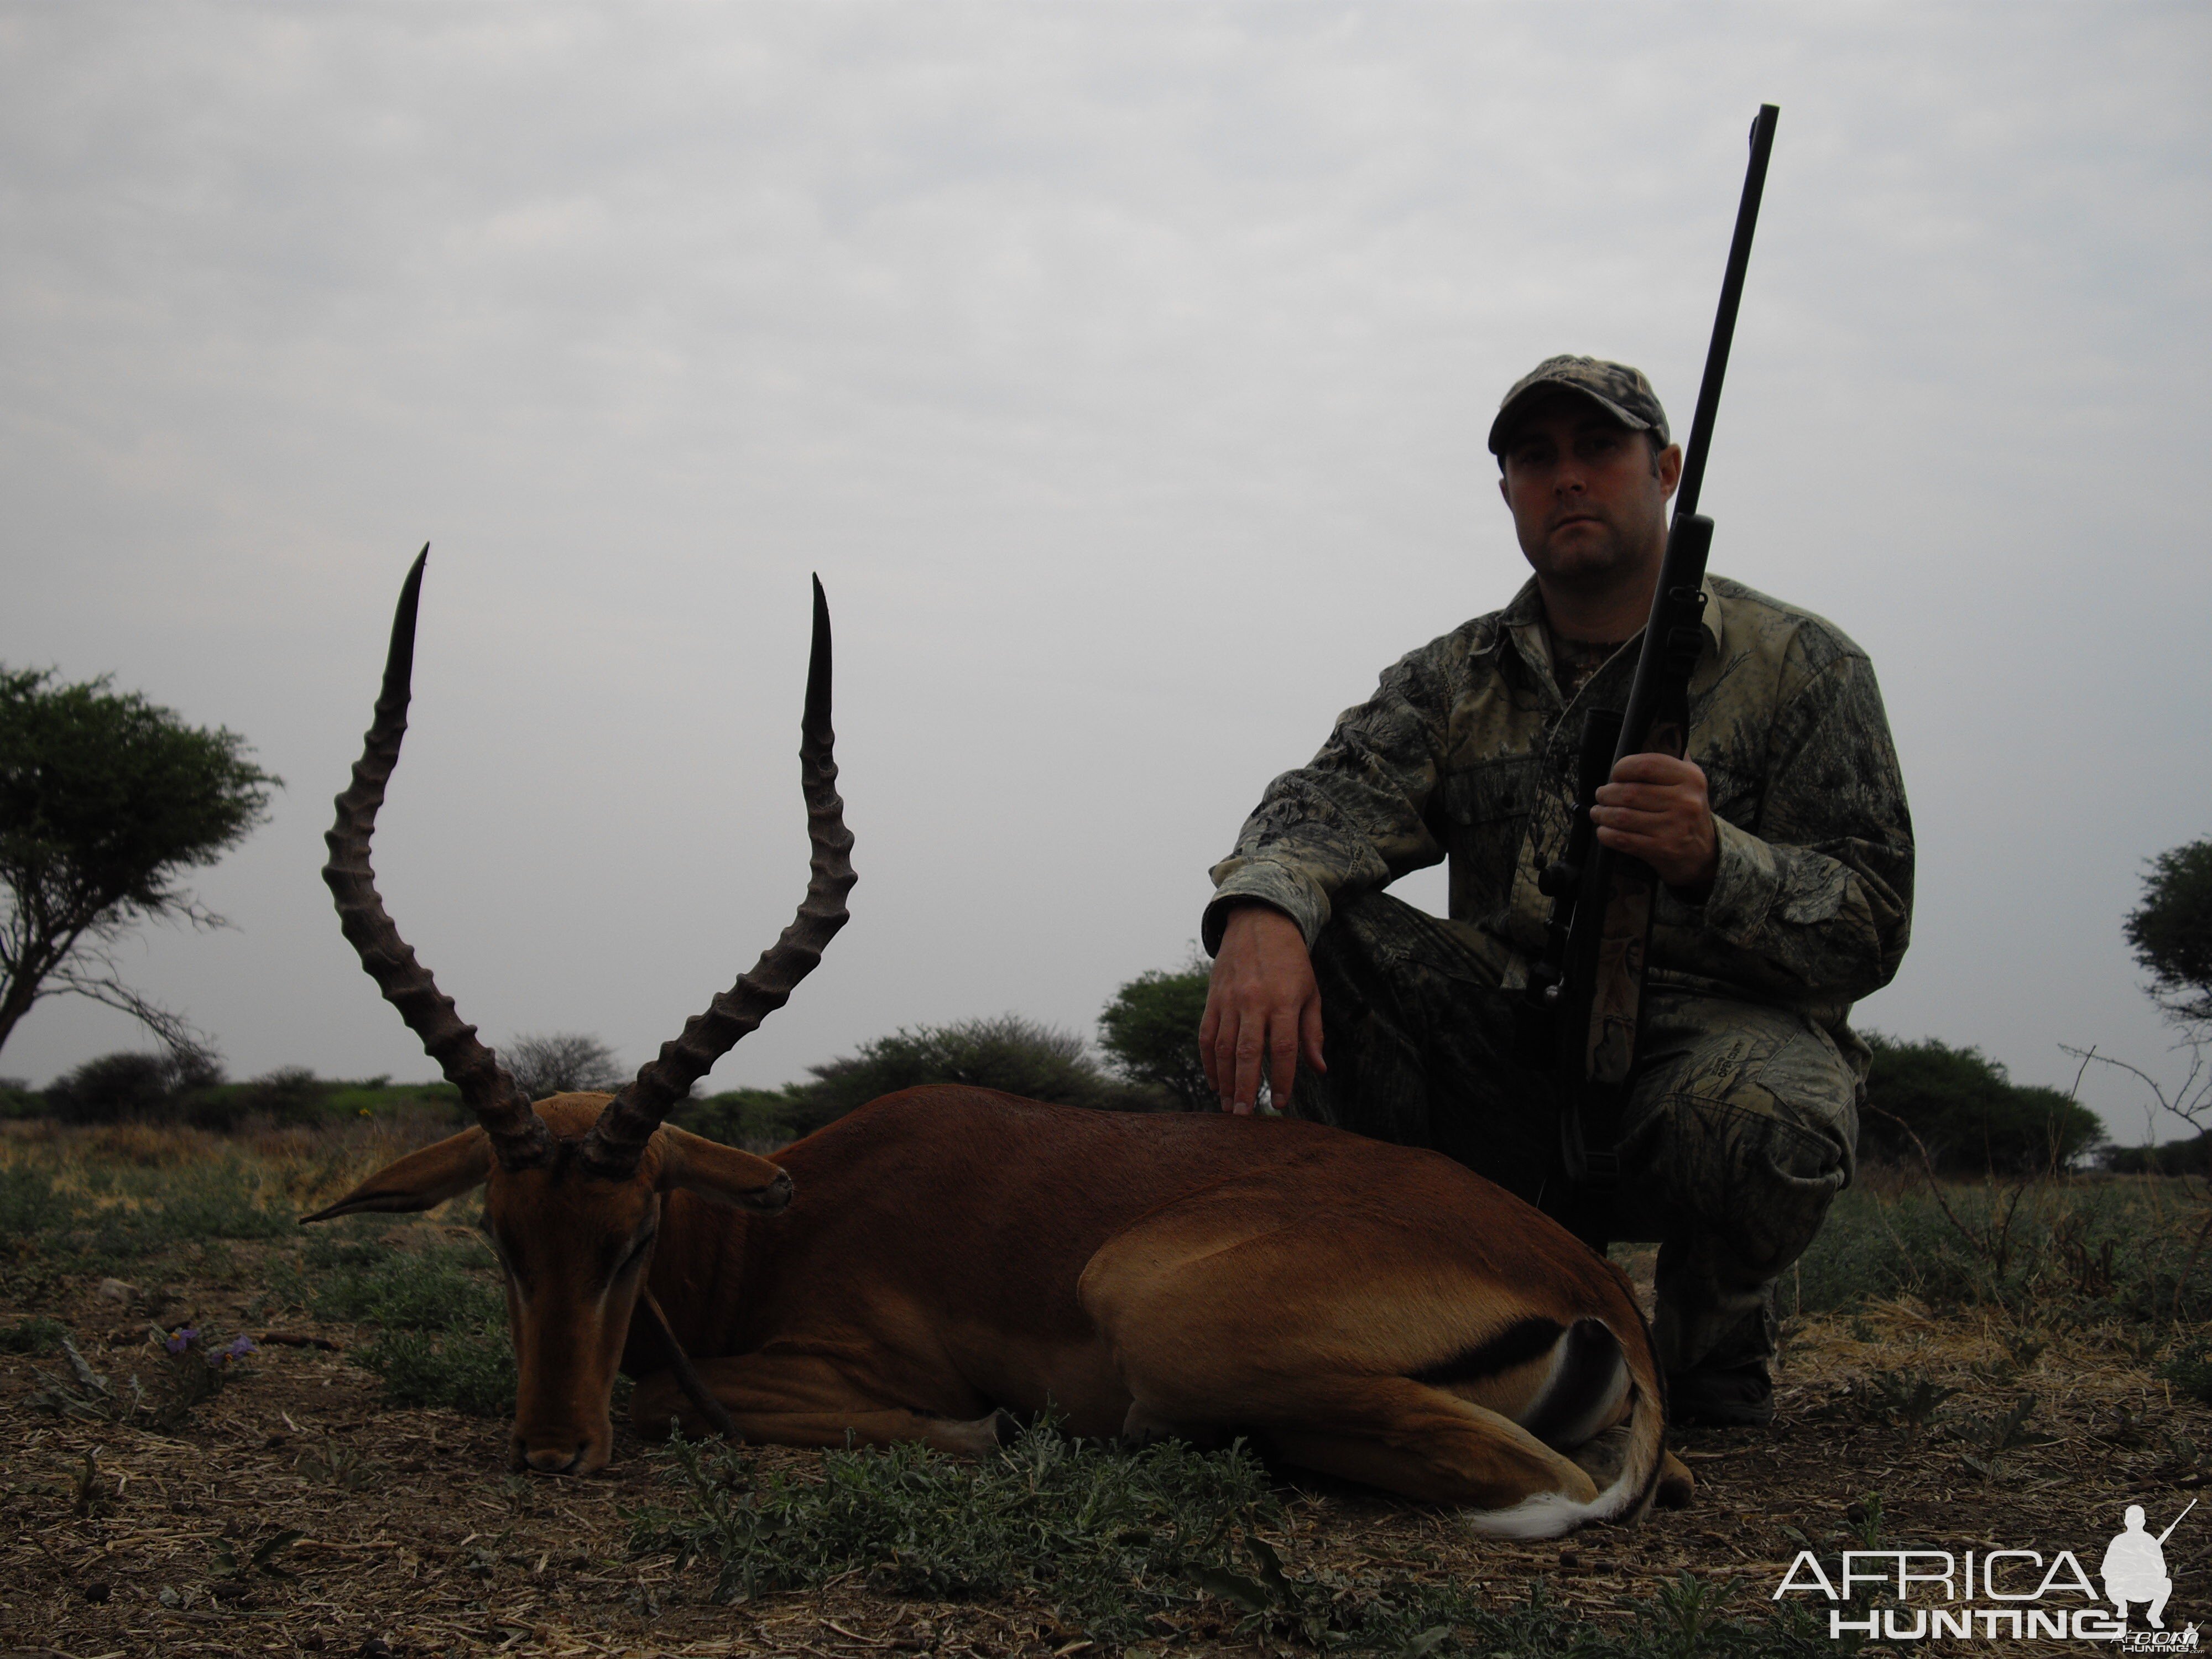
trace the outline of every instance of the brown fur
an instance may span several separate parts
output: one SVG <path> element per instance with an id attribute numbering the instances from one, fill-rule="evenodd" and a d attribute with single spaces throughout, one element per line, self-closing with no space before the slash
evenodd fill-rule
<path id="1" fill-rule="evenodd" d="M 1623 1275 L 1542 1215 L 1448 1159 L 1297 1122 L 1212 1115 L 1128 1115 L 1042 1105 L 981 1090 L 940 1086 L 887 1096 L 765 1161 L 664 1127 L 629 1182 L 593 1179 L 565 1154 L 538 1170 L 501 1170 L 475 1129 L 396 1163 L 314 1219 L 362 1208 L 417 1208 L 487 1179 L 486 1226 L 501 1252 L 521 1380 L 514 1439 L 516 1466 L 583 1474 L 608 1456 L 607 1402 L 617 1363 L 640 1378 L 633 1411 L 642 1431 L 703 1428 L 635 1304 L 646 1279 L 704 1383 L 748 1438 L 799 1445 L 912 1439 L 970 1453 L 994 1443 L 1001 1412 L 1059 1411 L 1084 1436 L 1260 1433 L 1291 1460 L 1419 1498 L 1498 1512 L 1544 1494 L 1588 1505 L 1618 1470 L 1631 1473 L 1616 1509 L 1640 1515 L 1662 1480 L 1680 1496 L 1688 1476 L 1660 1447 L 1662 1396 L 1649 1335 Z M 1547 1445 L 1520 1425 L 1561 1419 L 1543 1333 L 1583 1320 L 1611 1334 L 1577 1338 L 1559 1370 L 1593 1447 Z M 566 1096 L 538 1105 L 561 1148 L 573 1148 L 605 1097 Z"/>

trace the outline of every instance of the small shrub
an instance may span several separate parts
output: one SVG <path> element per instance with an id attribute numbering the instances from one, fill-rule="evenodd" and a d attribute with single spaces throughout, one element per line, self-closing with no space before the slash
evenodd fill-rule
<path id="1" fill-rule="evenodd" d="M 614 1091 L 629 1079 L 616 1054 L 599 1038 L 585 1034 L 562 1033 L 519 1036 L 500 1050 L 500 1059 L 528 1099 L 535 1101 L 557 1093 L 581 1091 Z"/>
<path id="2" fill-rule="evenodd" d="M 32 1315 L 0 1328 L 0 1352 L 30 1355 L 42 1355 L 56 1352 L 70 1334 L 67 1327 L 58 1321 L 45 1316 Z"/>
<path id="3" fill-rule="evenodd" d="M 315 1298 L 314 1310 L 319 1319 L 376 1323 L 392 1328 L 438 1332 L 504 1328 L 506 1311 L 503 1291 L 487 1270 L 489 1256 L 482 1248 L 459 1244 L 400 1251 L 387 1245 L 342 1244 L 329 1253 L 334 1268 Z M 308 1266 L 316 1266 L 316 1255 L 309 1254 Z"/>
<path id="4" fill-rule="evenodd" d="M 194 1409 L 222 1392 L 239 1375 L 239 1363 L 255 1350 L 253 1342 L 242 1335 L 222 1346 L 202 1341 L 199 1331 L 187 1328 L 171 1334 L 163 1341 L 164 1368 L 150 1396 L 136 1374 L 119 1385 L 90 1366 L 65 1332 L 59 1341 L 69 1374 L 40 1373 L 40 1387 L 27 1397 L 27 1404 L 56 1415 L 139 1426 L 171 1433 L 182 1427 Z"/>
<path id="5" fill-rule="evenodd" d="M 82 1206 L 72 1195 L 59 1189 L 51 1176 L 32 1166 L 0 1167 L 0 1235 L 24 1237 L 48 1234 L 73 1224 L 82 1214 Z"/>
<path id="6" fill-rule="evenodd" d="M 789 1086 L 793 1127 L 808 1133 L 883 1095 L 924 1084 L 958 1084 L 993 1089 L 1034 1100 L 1108 1109 L 1150 1110 L 1173 1103 L 1158 1091 L 1122 1082 L 1104 1073 L 1081 1036 L 1012 1013 L 939 1026 L 905 1028 L 862 1045 L 856 1054 L 810 1066 L 814 1082 Z"/>
<path id="7" fill-rule="evenodd" d="M 342 1236 L 311 1238 L 304 1255 L 308 1266 L 327 1273 L 313 1304 L 319 1318 L 377 1324 L 383 1328 L 352 1358 L 383 1382 L 386 1400 L 396 1405 L 451 1407 L 471 1414 L 500 1416 L 513 1409 L 517 1377 L 506 1326 L 505 1298 L 483 1248 L 463 1245 L 408 1250 Z"/>
<path id="8" fill-rule="evenodd" d="M 2201 1402 L 2212 1404 L 2212 1343 L 2201 1334 L 2178 1346 L 2160 1367 L 2157 1374 L 2181 1392 Z"/>
<path id="9" fill-rule="evenodd" d="M 797 1125 L 805 1108 L 785 1091 L 741 1089 L 680 1104 L 669 1114 L 668 1121 L 703 1137 L 757 1153 L 773 1152 L 799 1137 Z"/>
<path id="10" fill-rule="evenodd" d="M 175 1115 L 196 1127 L 221 1133 L 234 1131 L 251 1119 L 280 1126 L 313 1122 L 321 1116 L 325 1100 L 337 1086 L 320 1080 L 311 1069 L 301 1066 L 279 1067 L 247 1084 L 216 1084 L 193 1089 L 178 1097 Z"/>
<path id="11" fill-rule="evenodd" d="M 172 1116 L 180 1096 L 221 1083 L 222 1070 L 210 1054 L 123 1051 L 90 1059 L 52 1085 L 45 1093 L 49 1112 L 61 1121 L 73 1123 L 110 1123 L 134 1118 L 160 1119 Z"/>
<path id="12" fill-rule="evenodd" d="M 518 1380 L 510 1345 L 503 1329 L 495 1332 L 449 1331 L 439 1335 L 419 1330 L 386 1330 L 353 1356 L 355 1363 L 380 1378 L 387 1401 L 398 1406 L 447 1407 L 469 1414 L 497 1418 L 513 1413 Z"/>

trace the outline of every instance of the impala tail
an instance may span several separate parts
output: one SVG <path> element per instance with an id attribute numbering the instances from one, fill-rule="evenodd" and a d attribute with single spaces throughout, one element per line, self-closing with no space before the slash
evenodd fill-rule
<path id="1" fill-rule="evenodd" d="M 1564 1326 L 1547 1320 L 1530 1320 L 1517 1334 L 1533 1364 L 1546 1372 L 1518 1421 L 1522 1428 L 1577 1468 L 1597 1490 L 1590 1497 L 1567 1491 L 1538 1492 L 1508 1507 L 1467 1511 L 1469 1528 L 1489 1535 L 1516 1539 L 1549 1538 L 1594 1522 L 1633 1522 L 1647 1514 L 1670 1470 L 1664 1444 L 1665 1398 L 1648 1331 L 1639 1317 L 1624 1338 L 1604 1320 L 1585 1316 Z M 1418 1378 L 1449 1388 L 1449 1378 L 1430 1376 Z M 1514 1340 L 1510 1331 L 1496 1346 Z"/>

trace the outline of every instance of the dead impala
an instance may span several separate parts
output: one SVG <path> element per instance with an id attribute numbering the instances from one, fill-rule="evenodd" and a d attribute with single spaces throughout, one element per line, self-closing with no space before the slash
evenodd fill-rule
<path id="1" fill-rule="evenodd" d="M 1663 1398 L 1649 1334 L 1624 1276 L 1536 1211 L 1445 1158 L 1303 1123 L 1221 1115 L 1120 1115 L 1039 1104 L 975 1088 L 920 1088 L 880 1099 L 766 1160 L 661 1123 L 722 1054 L 785 1000 L 843 922 L 853 877 L 832 757 L 830 623 L 818 582 L 800 756 L 813 858 L 805 899 L 781 939 L 617 1095 L 568 1094 L 531 1103 L 402 941 L 374 886 L 369 838 L 404 731 L 422 558 L 404 584 L 375 719 L 330 834 L 326 878 L 360 959 L 482 1123 L 386 1167 L 309 1222 L 362 1211 L 419 1211 L 483 1184 L 486 1225 L 502 1265 L 520 1382 L 511 1443 L 514 1465 L 550 1474 L 592 1472 L 610 1457 L 610 1392 L 618 1367 L 638 1376 L 634 1419 L 648 1433 L 669 1422 L 797 1445 L 908 1440 L 970 1454 L 994 1445 L 1016 1413 L 1055 1408 L 1084 1436 L 1256 1434 L 1288 1462 L 1468 1510 L 1475 1526 L 1502 1535 L 1549 1536 L 1591 1519 L 1640 1517 L 1661 1488 L 1686 1496 L 1689 1476 L 1662 1448 Z"/>

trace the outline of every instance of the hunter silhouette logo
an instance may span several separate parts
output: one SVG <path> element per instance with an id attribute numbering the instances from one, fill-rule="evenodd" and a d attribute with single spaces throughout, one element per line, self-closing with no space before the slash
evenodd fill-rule
<path id="1" fill-rule="evenodd" d="M 2130 1505 L 2124 1514 L 2124 1530 L 2112 1540 L 2104 1556 L 2100 1571 L 2106 1595 L 2122 1621 L 2128 1620 L 2130 1602 L 2148 1602 L 2146 1618 L 2154 1629 L 2163 1630 L 2162 1613 L 2173 1587 L 2164 1562 L 2163 1544 L 2198 1500 L 2194 1500 L 2154 1539 L 2145 1532 L 2145 1511 L 2141 1505 Z"/>

